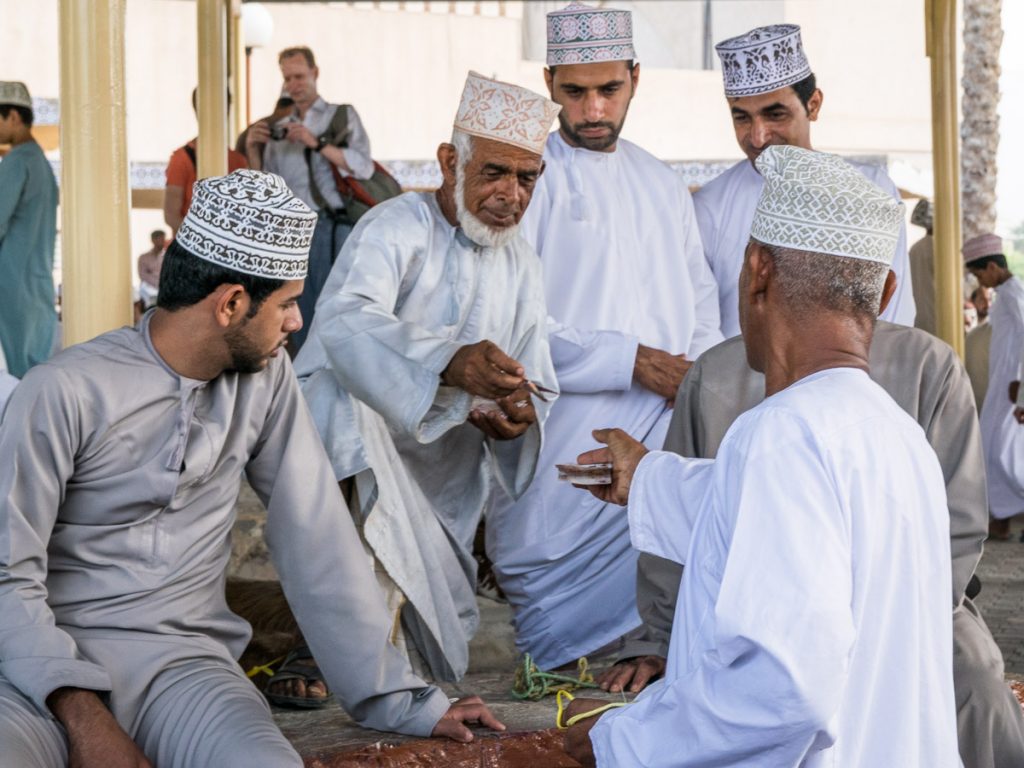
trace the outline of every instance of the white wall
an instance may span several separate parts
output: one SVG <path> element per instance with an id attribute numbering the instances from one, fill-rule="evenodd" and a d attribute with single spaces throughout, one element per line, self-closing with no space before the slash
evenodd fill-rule
<path id="1" fill-rule="evenodd" d="M 464 15 L 472 4 L 461 5 L 461 15 L 361 8 L 339 3 L 265 3 L 276 24 L 272 45 L 252 53 L 254 119 L 269 112 L 280 91 L 276 52 L 289 45 L 309 44 L 321 64 L 320 92 L 329 100 L 355 104 L 369 131 L 377 159 L 423 159 L 433 157 L 438 143 L 447 138 L 466 72 L 471 69 L 543 91 L 542 63 L 523 60 L 522 6 L 509 2 L 509 17 Z M 927 60 L 924 55 L 922 3 L 916 0 L 785 0 L 783 20 L 803 25 L 805 47 L 826 97 L 822 117 L 812 135 L 817 148 L 848 153 L 897 154 L 925 167 L 930 163 L 930 108 Z M 161 161 L 197 131 L 189 97 L 197 81 L 195 11 L 194 0 L 127 0 L 127 61 L 128 148 L 132 161 Z M 641 83 L 623 135 L 665 159 L 723 159 L 739 157 L 717 71 L 642 68 Z M 0 78 L 25 80 L 36 97 L 58 97 L 57 0 L 0 0 Z M 161 221 L 152 213 L 133 214 L 133 252 L 148 248 L 148 232 Z M 714 13 L 728 13 L 731 3 L 719 3 Z M 716 24 L 738 22 L 717 17 Z"/>

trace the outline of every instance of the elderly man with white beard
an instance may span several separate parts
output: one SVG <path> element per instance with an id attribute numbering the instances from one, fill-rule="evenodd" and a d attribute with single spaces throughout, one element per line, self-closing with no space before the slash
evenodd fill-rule
<path id="1" fill-rule="evenodd" d="M 558 106 L 529 90 L 469 73 L 450 141 L 437 149 L 444 182 L 436 192 L 409 192 L 378 206 L 365 216 L 347 241 L 320 296 L 309 340 L 296 359 L 297 373 L 340 482 L 354 477 L 351 506 L 395 616 L 398 645 L 405 643 L 415 664 L 418 652 L 435 678 L 460 679 L 468 664 L 468 642 L 477 628 L 473 537 L 494 482 L 517 498 L 533 479 L 549 395 L 534 396 L 556 385 L 546 334 L 546 312 L 539 261 L 517 230 L 543 166 L 540 154 Z"/>

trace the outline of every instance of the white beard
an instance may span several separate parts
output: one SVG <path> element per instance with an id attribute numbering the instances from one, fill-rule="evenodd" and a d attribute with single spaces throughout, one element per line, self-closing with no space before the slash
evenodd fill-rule
<path id="1" fill-rule="evenodd" d="M 493 228 L 488 226 L 466 208 L 464 201 L 465 185 L 465 178 L 464 163 L 460 160 L 456 167 L 456 177 L 455 198 L 457 213 L 457 219 L 466 236 L 476 244 L 494 248 L 502 248 L 511 243 L 518 233 L 519 224 L 504 228 Z"/>

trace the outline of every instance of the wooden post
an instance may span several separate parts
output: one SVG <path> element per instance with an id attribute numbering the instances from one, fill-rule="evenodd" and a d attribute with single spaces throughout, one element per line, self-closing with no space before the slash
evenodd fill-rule
<path id="1" fill-rule="evenodd" d="M 244 46 L 242 17 L 240 0 L 226 0 L 229 23 L 229 47 L 232 102 L 229 142 L 230 146 L 234 146 L 234 140 L 247 127 L 249 111 L 248 102 L 249 96 L 247 79 L 249 75 L 247 58 Z"/>
<path id="2" fill-rule="evenodd" d="M 960 187 L 960 169 L 958 135 L 957 26 L 957 0 L 926 0 L 926 43 L 931 65 L 934 184 L 934 249 L 936 288 L 936 334 L 949 344 L 962 359 L 964 351 L 964 335 L 962 281 Z"/>
<path id="3" fill-rule="evenodd" d="M 131 204 L 126 129 L 125 94 L 125 28 L 126 0 L 60 0 L 59 11 L 61 128 L 62 308 L 63 338 L 66 347 L 132 322 L 132 298 L 129 212 Z"/>
<path id="4" fill-rule="evenodd" d="M 228 145 L 227 130 L 227 43 L 226 38 L 227 10 L 223 0 L 198 0 L 197 7 L 198 41 L 198 75 L 197 114 L 199 126 L 197 145 L 197 179 L 227 174 L 227 163 L 226 150 Z"/>

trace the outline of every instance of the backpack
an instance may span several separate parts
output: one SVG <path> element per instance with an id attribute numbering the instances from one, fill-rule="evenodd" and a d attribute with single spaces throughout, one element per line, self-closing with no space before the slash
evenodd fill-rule
<path id="1" fill-rule="evenodd" d="M 374 171 L 370 179 L 360 180 L 350 176 L 344 177 L 333 163 L 329 163 L 337 190 L 345 204 L 344 222 L 353 225 L 371 208 L 383 201 L 397 196 L 402 193 L 402 187 L 380 163 L 373 161 Z M 318 138 L 323 138 L 331 145 L 346 149 L 348 132 L 347 117 L 349 105 L 344 104 L 337 107 L 327 128 Z M 314 201 L 322 208 L 327 208 L 326 203 L 315 182 L 312 169 L 312 149 L 306 148 L 305 155 L 310 178 L 310 187 Z"/>

